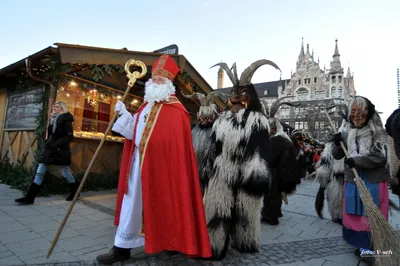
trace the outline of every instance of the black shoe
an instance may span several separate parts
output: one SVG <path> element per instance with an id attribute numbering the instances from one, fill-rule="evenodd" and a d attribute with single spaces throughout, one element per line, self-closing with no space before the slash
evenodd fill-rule
<path id="1" fill-rule="evenodd" d="M 72 201 L 75 195 L 76 191 L 77 191 L 80 184 L 80 183 L 76 181 L 75 183 L 69 183 L 70 189 L 70 193 L 66 198 L 65 200 L 68 201 Z M 79 197 L 81 195 L 78 195 L 78 199 Z"/>
<path id="2" fill-rule="evenodd" d="M 262 219 L 261 221 L 269 224 L 275 226 L 273 225 L 277 225 L 279 224 L 279 220 L 277 219 L 266 218 L 262 218 Z"/>
<path id="3" fill-rule="evenodd" d="M 358 248 L 354 250 L 354 254 L 358 257 L 361 257 L 361 252 L 359 248 Z"/>
<path id="4" fill-rule="evenodd" d="M 100 255 L 96 257 L 96 259 L 100 264 L 109 265 L 113 264 L 113 263 L 122 261 L 129 260 L 131 256 L 130 255 L 130 249 L 126 249 L 120 248 L 114 246 L 109 252 L 110 253 Z"/>
<path id="5" fill-rule="evenodd" d="M 165 251 L 168 255 L 173 256 L 179 254 L 179 252 L 177 251 L 169 251 L 167 250 Z"/>
<path id="6" fill-rule="evenodd" d="M 24 197 L 17 199 L 14 201 L 22 205 L 28 205 L 33 204 L 36 197 L 40 190 L 40 186 L 35 183 L 32 183 L 27 193 Z"/>
<path id="7" fill-rule="evenodd" d="M 338 224 L 340 224 L 342 225 L 342 219 L 337 218 L 331 221 Z"/>

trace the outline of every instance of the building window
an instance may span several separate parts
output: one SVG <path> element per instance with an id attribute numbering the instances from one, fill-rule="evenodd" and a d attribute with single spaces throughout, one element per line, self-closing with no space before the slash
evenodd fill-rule
<path id="1" fill-rule="evenodd" d="M 300 88 L 297 92 L 297 100 L 307 100 L 308 98 L 308 90 L 304 88 Z"/>
<path id="2" fill-rule="evenodd" d="M 269 92 L 270 91 L 266 90 L 264 92 L 264 96 L 267 96 Z"/>
<path id="3" fill-rule="evenodd" d="M 331 97 L 333 98 L 337 97 L 336 89 L 337 88 L 333 87 L 331 89 Z"/>
<path id="4" fill-rule="evenodd" d="M 338 98 L 341 98 L 342 96 L 342 87 L 340 87 L 337 89 L 337 93 L 336 93 Z"/>
<path id="5" fill-rule="evenodd" d="M 340 74 L 338 77 L 338 83 L 342 83 L 342 76 Z"/>
<path id="6" fill-rule="evenodd" d="M 318 80 L 317 77 L 314 77 L 314 84 L 316 84 Z"/>
<path id="7" fill-rule="evenodd" d="M 299 122 L 299 129 L 303 129 L 303 122 L 301 122 L 303 121 Z"/>
<path id="8" fill-rule="evenodd" d="M 306 121 L 304 121 L 304 129 L 307 130 L 308 128 L 308 122 Z"/>
<path id="9" fill-rule="evenodd" d="M 336 83 L 336 77 L 334 74 L 331 78 L 331 83 Z"/>
<path id="10" fill-rule="evenodd" d="M 300 129 L 299 126 L 299 122 L 295 122 L 295 129 Z"/>
<path id="11" fill-rule="evenodd" d="M 311 83 L 311 81 L 310 77 L 306 77 L 304 80 L 304 84 L 306 84 L 306 85 Z"/>
<path id="12" fill-rule="evenodd" d="M 301 85 L 301 78 L 299 78 L 298 81 L 298 85 Z"/>
<path id="13" fill-rule="evenodd" d="M 319 129 L 319 122 L 317 121 L 314 122 L 314 127 L 316 130 Z"/>

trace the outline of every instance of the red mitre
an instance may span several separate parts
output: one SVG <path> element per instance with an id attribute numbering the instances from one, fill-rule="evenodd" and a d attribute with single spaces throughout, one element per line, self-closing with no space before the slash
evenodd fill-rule
<path id="1" fill-rule="evenodd" d="M 165 54 L 164 54 L 155 61 L 152 68 L 152 77 L 156 76 L 157 75 L 167 78 L 172 81 L 173 81 L 180 70 L 179 68 L 173 59 L 169 55 Z"/>

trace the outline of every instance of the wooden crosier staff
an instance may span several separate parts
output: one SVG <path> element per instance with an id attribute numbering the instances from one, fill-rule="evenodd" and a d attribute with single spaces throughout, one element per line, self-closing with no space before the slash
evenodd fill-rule
<path id="1" fill-rule="evenodd" d="M 47 257 L 48 259 L 51 254 L 64 227 L 81 191 L 86 180 L 102 147 L 108 134 L 110 131 L 112 126 L 112 122 L 110 122 L 98 147 L 90 163 L 80 184 L 76 192 L 72 202 L 63 220 L 53 241 L 48 252 Z M 121 100 L 123 102 L 127 96 L 130 90 L 137 80 L 145 76 L 147 72 L 147 68 L 145 64 L 141 61 L 131 59 L 126 62 L 125 67 L 125 71 L 127 74 L 127 78 L 129 79 L 127 88 Z M 141 67 L 141 72 L 135 71 L 132 74 L 130 71 L 130 66 L 136 66 Z M 115 121 L 118 115 L 118 112 L 115 112 L 111 120 L 111 121 Z"/>
<path id="2" fill-rule="evenodd" d="M 367 218 L 370 226 L 371 236 L 371 242 L 373 243 L 373 247 L 375 251 L 379 250 L 383 252 L 392 251 L 392 254 L 384 257 L 379 256 L 375 257 L 374 264 L 377 265 L 396 265 L 396 266 L 400 265 L 400 244 L 397 238 L 395 230 L 385 218 L 372 198 L 372 197 L 364 182 L 358 174 L 357 170 L 353 167 L 351 169 L 355 177 L 354 181 L 359 191 L 360 197 L 364 205 Z M 335 134 L 338 133 L 326 109 L 323 109 Z M 346 157 L 347 158 L 351 158 L 342 140 L 340 141 L 340 145 Z"/>

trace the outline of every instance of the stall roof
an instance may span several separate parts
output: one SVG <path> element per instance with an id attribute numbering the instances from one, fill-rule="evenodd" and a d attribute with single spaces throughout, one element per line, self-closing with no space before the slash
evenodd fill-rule
<path id="1" fill-rule="evenodd" d="M 155 62 L 160 55 L 160 53 L 150 52 L 131 51 L 126 48 L 116 49 L 87 46 L 61 43 L 55 43 L 55 47 L 48 47 L 0 70 L 0 79 L 17 75 L 15 71 L 25 71 L 25 59 L 30 58 L 32 62 L 48 54 L 59 54 L 62 63 L 79 64 L 94 64 L 123 65 L 130 59 L 140 60 L 150 67 Z M 176 62 L 182 71 L 186 72 L 200 88 L 205 94 L 207 94 L 214 90 L 186 58 L 182 55 L 170 55 Z M 217 100 L 218 105 L 224 109 L 225 105 L 222 101 Z"/>
<path id="2" fill-rule="evenodd" d="M 18 70 L 25 70 L 25 59 L 29 58 L 33 60 L 39 59 L 48 54 L 56 54 L 58 53 L 58 49 L 50 46 L 40 51 L 20 60 L 1 69 L 0 70 L 0 77 L 9 75 L 10 74 Z"/>
<path id="3" fill-rule="evenodd" d="M 125 48 L 121 49 L 115 49 L 96 47 L 59 43 L 55 43 L 58 47 L 62 63 L 81 64 L 110 64 L 108 65 L 116 64 L 123 65 L 130 59 L 140 60 L 147 65 L 152 65 L 160 55 L 160 53 L 148 52 L 130 51 Z M 207 82 L 192 65 L 183 55 L 170 55 L 176 62 L 182 71 L 185 71 L 206 94 L 214 90 L 212 88 Z"/>

